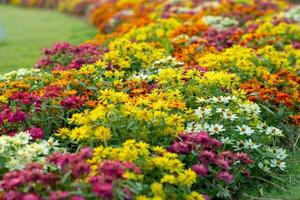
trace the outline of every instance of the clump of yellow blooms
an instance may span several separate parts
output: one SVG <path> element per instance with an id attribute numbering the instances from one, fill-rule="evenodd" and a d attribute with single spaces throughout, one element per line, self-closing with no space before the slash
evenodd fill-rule
<path id="1" fill-rule="evenodd" d="M 126 37 L 124 38 L 141 42 L 144 41 L 159 41 L 164 38 L 167 38 L 172 30 L 173 30 L 181 24 L 176 20 L 177 19 L 171 18 L 169 19 L 160 19 L 155 22 L 143 27 L 135 29 L 133 29 L 123 36 Z"/>
<path id="2" fill-rule="evenodd" d="M 71 123 L 78 126 L 68 132 L 65 130 L 57 134 L 64 136 L 69 135 L 70 139 L 80 142 L 90 142 L 94 143 L 103 142 L 108 142 L 111 140 L 118 140 L 123 141 L 130 138 L 142 139 L 148 141 L 159 137 L 168 136 L 174 137 L 180 132 L 184 130 L 185 115 L 183 111 L 187 109 L 183 97 L 178 90 L 175 90 L 164 92 L 156 90 L 145 96 L 131 97 L 126 93 L 112 90 L 103 90 L 99 91 L 99 104 L 92 110 L 75 114 L 68 120 Z"/>
<path id="3" fill-rule="evenodd" d="M 8 102 L 8 98 L 4 95 L 0 95 L 0 102 L 3 103 L 7 103 Z"/>
<path id="4" fill-rule="evenodd" d="M 276 36 L 278 35 L 282 36 L 286 36 L 290 35 L 294 37 L 296 39 L 300 39 L 300 26 L 299 26 L 295 24 L 291 24 L 283 22 L 282 22 L 277 25 L 272 24 L 272 22 L 268 21 L 265 22 L 259 26 L 259 28 L 254 32 L 257 34 L 264 34 Z M 246 35 L 243 37 L 247 37 L 247 35 Z"/>
<path id="5" fill-rule="evenodd" d="M 256 75 L 261 73 L 261 69 L 260 67 L 256 67 L 254 63 L 252 61 L 255 57 L 256 56 L 254 50 L 244 47 L 237 45 L 230 48 L 229 48 L 222 52 L 218 53 L 209 53 L 205 55 L 198 60 L 199 65 L 202 66 L 206 67 L 212 70 L 223 71 L 221 70 L 229 71 L 231 70 L 235 72 L 235 71 L 240 70 L 243 72 L 248 73 L 246 74 Z"/>
<path id="6" fill-rule="evenodd" d="M 200 194 L 194 191 L 192 193 L 186 196 L 186 200 L 205 200 L 205 197 L 204 199 L 203 195 Z"/>
<path id="7" fill-rule="evenodd" d="M 292 72 L 296 72 L 300 70 L 300 65 L 299 67 L 300 61 L 299 62 L 300 56 L 300 50 L 296 49 L 295 49 L 290 45 L 285 46 L 283 50 L 281 51 L 276 50 L 273 46 L 268 45 L 266 46 L 261 48 L 257 50 L 257 54 L 260 58 L 261 60 L 269 62 L 269 63 L 272 67 L 274 71 L 278 71 L 282 69 L 284 69 Z"/>
<path id="8" fill-rule="evenodd" d="M 135 43 L 125 38 L 121 38 L 117 39 L 109 44 L 109 52 L 104 55 L 103 61 L 113 67 L 117 67 L 118 70 L 122 70 L 137 71 L 141 69 L 146 68 L 152 65 L 152 63 L 165 57 L 164 49 L 157 49 L 151 46 L 150 44 L 142 42 L 140 43 Z"/>
<path id="9" fill-rule="evenodd" d="M 176 185 L 191 186 L 196 180 L 197 176 L 193 170 L 189 169 L 185 169 L 184 165 L 179 159 L 178 154 L 168 152 L 167 150 L 160 146 L 153 147 L 146 143 L 142 142 L 138 142 L 135 140 L 126 140 L 121 147 L 108 147 L 100 146 L 94 149 L 93 158 L 89 161 L 92 163 L 98 163 L 105 159 L 114 160 L 135 162 L 138 163 L 143 162 L 142 166 L 143 174 L 147 173 L 151 173 L 152 170 L 159 170 L 165 172 L 161 174 L 159 185 L 160 184 L 167 184 L 165 183 Z M 136 176 L 128 175 L 128 177 L 136 178 Z"/>
<path id="10" fill-rule="evenodd" d="M 299 60 L 300 50 L 294 49 L 291 45 L 285 46 L 283 50 L 278 50 L 273 46 L 267 45 L 260 48 L 255 51 L 251 48 L 236 46 L 229 48 L 222 52 L 218 53 L 210 53 L 205 55 L 199 59 L 199 65 L 207 67 L 211 70 L 224 71 L 230 71 L 235 73 L 240 76 L 247 75 L 253 77 L 260 77 L 264 75 L 269 73 L 278 71 L 282 69 L 288 70 L 294 72 L 299 71 Z M 294 60 L 294 63 L 291 63 L 291 60 Z"/>
<path id="11" fill-rule="evenodd" d="M 195 79 L 199 84 L 207 86 L 212 86 L 217 87 L 215 86 L 224 87 L 230 89 L 232 89 L 236 87 L 239 83 L 239 77 L 235 74 L 228 73 L 223 71 L 218 72 L 216 71 L 211 71 L 207 72 L 202 76 Z"/>
<path id="12" fill-rule="evenodd" d="M 150 154 L 149 148 L 149 144 L 142 142 L 138 142 L 134 140 L 128 140 L 123 143 L 122 148 L 107 147 L 101 146 L 98 147 L 94 149 L 94 156 L 92 160 L 93 163 L 96 163 L 102 160 L 107 159 L 117 160 L 124 161 L 129 161 L 134 162 L 138 160 L 139 158 L 144 157 L 148 157 Z"/>

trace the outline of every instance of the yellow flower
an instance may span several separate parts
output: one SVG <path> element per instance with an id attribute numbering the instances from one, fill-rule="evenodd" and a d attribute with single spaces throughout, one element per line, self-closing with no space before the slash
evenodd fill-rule
<path id="1" fill-rule="evenodd" d="M 69 120 L 70 123 L 78 125 L 82 125 L 88 123 L 88 118 L 86 117 L 86 113 L 76 113 L 74 114 L 73 114 L 71 118 Z"/>
<path id="2" fill-rule="evenodd" d="M 153 193 L 155 197 L 162 197 L 160 198 L 164 199 L 164 195 L 163 184 L 156 182 L 155 182 L 151 184 L 150 188 Z"/>
<path id="3" fill-rule="evenodd" d="M 205 197 L 204 199 L 203 195 L 200 194 L 194 191 L 190 194 L 188 195 L 187 195 L 185 199 L 188 200 L 205 200 Z"/>
<path id="4" fill-rule="evenodd" d="M 162 184 L 163 183 L 176 184 L 177 180 L 176 182 L 176 177 L 173 175 L 172 175 L 166 174 L 168 175 L 164 175 L 164 177 L 160 180 Z"/>
<path id="5" fill-rule="evenodd" d="M 2 95 L 0 95 L 0 102 L 3 103 L 8 103 L 8 100 L 6 96 Z"/>
<path id="6" fill-rule="evenodd" d="M 178 179 L 179 184 L 183 185 L 192 186 L 192 184 L 196 182 L 197 177 L 196 173 L 192 170 L 190 169 L 186 169 L 188 170 L 185 170 L 181 173 L 179 174 Z"/>
<path id="7" fill-rule="evenodd" d="M 152 200 L 152 198 L 149 198 L 143 195 L 144 196 L 138 196 L 137 195 L 136 200 Z"/>
<path id="8" fill-rule="evenodd" d="M 143 175 L 139 175 L 135 173 L 129 172 L 125 172 L 123 176 L 128 180 L 142 180 L 143 179 Z"/>
<path id="9" fill-rule="evenodd" d="M 90 139 L 90 135 L 91 131 L 90 127 L 86 125 L 79 127 L 72 130 L 70 135 L 69 137 L 73 140 L 82 141 Z"/>
<path id="10" fill-rule="evenodd" d="M 70 131 L 68 128 L 60 128 L 56 134 L 55 135 L 63 139 L 65 139 L 69 137 Z"/>
<path id="11" fill-rule="evenodd" d="M 112 64 L 117 66 L 122 70 L 130 69 L 134 71 L 139 70 L 140 67 L 145 68 L 151 66 L 152 63 L 165 57 L 163 49 L 157 49 L 151 46 L 150 44 L 142 42 L 140 43 L 134 43 L 129 40 L 125 38 L 120 38 L 110 43 L 109 47 L 110 51 L 104 55 L 104 62 Z"/>
<path id="12" fill-rule="evenodd" d="M 104 142 L 110 140 L 112 136 L 111 131 L 110 129 L 103 126 L 98 126 L 100 127 L 97 127 L 94 133 L 94 134 L 96 138 L 97 139 L 98 139 Z"/>

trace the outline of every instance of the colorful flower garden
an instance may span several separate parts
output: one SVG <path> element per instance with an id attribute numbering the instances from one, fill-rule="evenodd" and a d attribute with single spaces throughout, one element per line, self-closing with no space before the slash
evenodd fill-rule
<path id="1" fill-rule="evenodd" d="M 0 0 L 0 2 L 29 7 L 38 7 L 42 9 L 56 9 L 66 13 L 87 18 L 100 32 L 81 45 L 58 43 L 44 49 L 36 65 L 31 69 L 19 69 L 0 76 L 0 200 L 69 200 L 110 199 L 163 200 L 254 199 L 268 189 L 284 189 L 289 183 L 282 177 L 288 175 L 295 164 L 286 161 L 300 148 L 300 7 L 281 0 L 113 0 Z"/>

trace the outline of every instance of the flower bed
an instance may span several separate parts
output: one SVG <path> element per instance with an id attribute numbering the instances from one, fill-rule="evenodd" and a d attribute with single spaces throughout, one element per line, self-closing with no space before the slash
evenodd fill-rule
<path id="1" fill-rule="evenodd" d="M 198 199 L 237 199 L 247 189 L 247 185 L 277 181 L 275 177 L 289 170 L 286 161 L 291 143 L 296 146 L 299 127 L 299 112 L 300 26 L 297 21 L 300 9 L 289 5 L 284 1 L 181 1 L 176 2 L 139 0 L 131 1 L 111 1 L 83 1 L 91 6 L 90 19 L 99 29 L 99 33 L 85 44 L 74 46 L 65 43 L 57 44 L 43 51 L 40 59 L 34 69 L 13 71 L 0 77 L 0 134 L 0 157 L 4 159 L 1 168 L 1 198 L 6 199 Z"/>

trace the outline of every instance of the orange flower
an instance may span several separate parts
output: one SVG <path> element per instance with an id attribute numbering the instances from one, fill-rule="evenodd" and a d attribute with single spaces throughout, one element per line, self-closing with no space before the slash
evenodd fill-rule
<path id="1" fill-rule="evenodd" d="M 77 94 L 77 91 L 75 90 L 66 90 L 61 94 L 64 96 L 73 96 Z"/>
<path id="2" fill-rule="evenodd" d="M 300 115 L 295 115 L 290 117 L 292 120 L 296 125 L 300 125 Z"/>

